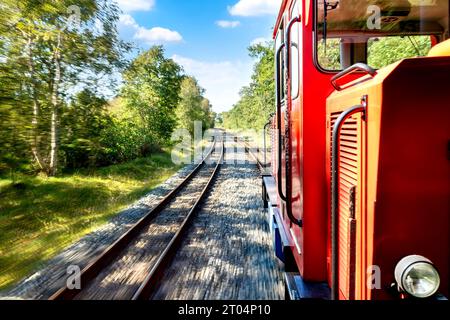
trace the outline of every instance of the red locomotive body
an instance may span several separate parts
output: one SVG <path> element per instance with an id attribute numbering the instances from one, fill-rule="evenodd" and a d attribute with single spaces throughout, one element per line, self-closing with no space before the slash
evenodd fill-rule
<path id="1" fill-rule="evenodd" d="M 389 299 L 403 297 L 432 298 L 448 296 L 450 185 L 450 53 L 449 32 L 449 5 L 447 0 L 419 1 L 397 1 L 353 0 L 331 1 L 283 0 L 274 33 L 276 58 L 277 112 L 273 120 L 272 176 L 263 178 L 265 198 L 270 200 L 270 222 L 273 226 L 277 254 L 285 263 L 287 288 L 291 298 L 372 299 Z M 400 57 L 396 63 L 380 65 L 377 49 L 393 50 L 391 41 L 395 38 L 399 43 L 408 40 L 420 58 Z M 419 52 L 429 45 L 430 52 Z M 370 63 L 376 64 L 377 70 L 370 67 Z"/>

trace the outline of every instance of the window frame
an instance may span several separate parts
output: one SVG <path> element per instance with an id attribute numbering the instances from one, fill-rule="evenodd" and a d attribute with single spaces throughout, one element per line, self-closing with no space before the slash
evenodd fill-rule
<path id="1" fill-rule="evenodd" d="M 299 98 L 300 94 L 300 76 L 301 78 L 300 69 L 300 65 L 301 61 L 300 56 L 300 36 L 301 28 L 298 28 L 296 33 L 297 37 L 293 42 L 292 33 L 291 31 L 291 38 L 290 40 L 291 44 L 291 48 L 289 48 L 291 57 L 291 65 L 289 66 L 291 69 L 291 94 L 294 87 L 294 73 L 295 71 L 296 81 L 295 90 L 295 95 L 291 95 L 291 100 L 295 100 Z M 289 14 L 292 19 L 296 14 L 300 14 L 300 5 L 299 0 L 294 0 L 289 11 Z M 296 51 L 297 53 L 295 57 L 297 64 L 297 70 L 294 71 L 294 57 L 293 53 Z M 297 9 L 297 12 L 294 11 Z M 301 22 L 297 24 L 301 24 Z"/>
<path id="2" fill-rule="evenodd" d="M 313 36 L 312 34 L 313 46 L 313 63 L 316 69 L 320 72 L 324 74 L 331 75 L 335 75 L 345 70 L 344 69 L 336 70 L 328 70 L 322 67 L 319 62 L 318 55 L 318 0 L 312 0 L 312 6 L 313 14 L 312 18 L 313 22 L 312 28 Z M 435 40 L 438 40 L 438 44 L 439 43 L 445 40 L 445 35 L 437 32 L 435 33 L 429 33 L 425 34 L 421 33 L 413 34 L 409 34 L 412 36 L 427 36 L 434 37 Z M 400 35 L 391 35 L 394 36 L 402 36 Z M 449 16 L 449 22 L 450 20 L 450 14 Z M 335 38 L 338 39 L 343 39 L 341 38 Z M 449 8 L 450 11 L 450 5 Z"/>
<path id="3" fill-rule="evenodd" d="M 276 84 L 276 88 L 280 95 L 280 101 L 283 105 L 286 99 L 286 78 L 285 61 L 285 57 L 284 53 L 279 53 L 281 54 L 280 65 L 275 67 L 278 69 L 278 77 L 279 83 Z M 275 55 L 279 49 L 285 42 L 285 13 L 280 21 L 279 27 L 277 25 L 278 32 L 275 41 Z M 275 65 L 277 62 L 277 57 L 275 57 Z M 278 40 L 281 36 L 280 42 L 278 44 Z"/>
<path id="4" fill-rule="evenodd" d="M 334 75 L 342 71 L 342 70 L 335 71 L 322 68 L 322 67 L 319 62 L 318 55 L 318 25 L 317 21 L 318 17 L 318 0 L 312 0 L 313 18 L 312 16 L 313 23 L 312 27 L 313 35 L 312 39 L 314 43 L 313 44 L 313 63 L 317 70 L 322 73 L 325 74 L 330 75 Z"/>

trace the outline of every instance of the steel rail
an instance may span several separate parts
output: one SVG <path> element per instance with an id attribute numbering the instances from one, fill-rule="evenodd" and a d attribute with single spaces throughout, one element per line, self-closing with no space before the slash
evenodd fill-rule
<path id="1" fill-rule="evenodd" d="M 251 147 L 246 143 L 242 141 L 240 141 L 238 136 L 233 136 L 233 141 L 243 146 L 245 151 L 247 151 L 254 159 L 255 160 L 259 170 L 262 173 L 264 173 L 264 169 L 265 167 L 259 158 L 251 151 Z"/>
<path id="2" fill-rule="evenodd" d="M 161 200 L 158 204 L 136 223 L 117 240 L 100 254 L 94 261 L 89 264 L 82 270 L 80 275 L 81 289 L 69 289 L 68 286 L 63 287 L 50 297 L 49 300 L 72 300 L 83 291 L 83 288 L 95 278 L 101 271 L 105 269 L 112 260 L 117 257 L 124 248 L 131 243 L 132 240 L 136 238 L 146 225 L 147 227 L 155 217 L 162 212 L 171 201 L 176 198 L 181 189 L 187 185 L 206 163 L 206 161 L 212 154 L 215 149 L 217 141 L 215 138 L 213 145 L 203 159 L 201 163 L 197 165 L 193 171 L 175 188 Z"/>
<path id="3" fill-rule="evenodd" d="M 234 137 L 234 141 L 243 146 L 245 151 L 249 153 L 251 157 L 255 160 L 258 168 L 261 173 L 264 173 L 266 167 L 265 166 L 258 157 L 254 153 L 251 149 L 251 146 L 247 145 L 249 144 L 238 139 L 240 138 L 236 136 Z"/>
<path id="4" fill-rule="evenodd" d="M 246 151 L 250 154 L 251 158 L 252 156 L 256 162 L 258 168 L 261 173 L 264 173 L 265 169 L 265 167 L 261 161 L 256 154 L 252 151 L 251 146 L 247 145 L 249 144 L 241 141 L 237 142 L 244 146 Z"/>
<path id="5" fill-rule="evenodd" d="M 265 124 L 264 129 L 263 137 L 264 141 L 264 167 L 267 168 L 267 128 L 272 125 L 273 118 L 275 115 L 275 113 L 272 113 L 269 117 L 269 119 L 267 123 Z"/>
<path id="6" fill-rule="evenodd" d="M 178 231 L 167 246 L 149 273 L 140 287 L 133 296 L 132 300 L 150 300 L 161 285 L 161 279 L 163 278 L 164 272 L 173 260 L 181 244 L 183 238 L 190 225 L 201 202 L 204 198 L 214 179 L 223 161 L 224 153 L 224 141 L 222 141 L 221 155 L 209 180 L 202 191 L 201 195 L 198 197 L 196 202 L 184 220 Z"/>

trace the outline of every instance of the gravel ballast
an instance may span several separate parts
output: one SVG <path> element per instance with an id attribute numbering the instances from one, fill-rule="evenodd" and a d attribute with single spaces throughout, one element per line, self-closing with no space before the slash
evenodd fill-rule
<path id="1" fill-rule="evenodd" d="M 182 246 L 161 281 L 162 285 L 156 293 L 154 299 L 165 300 L 271 300 L 284 299 L 284 289 L 282 273 L 273 253 L 270 233 L 266 220 L 266 215 L 260 195 L 261 187 L 261 179 L 256 165 L 248 163 L 248 159 L 241 147 L 229 141 L 227 145 L 226 163 L 220 168 L 220 173 L 205 202 L 193 223 Z"/>
<path id="2" fill-rule="evenodd" d="M 70 246 L 54 258 L 47 262 L 45 267 L 41 270 L 26 278 L 10 291 L 0 293 L 0 298 L 27 299 L 33 300 L 38 299 L 47 299 L 59 289 L 64 286 L 67 276 L 67 268 L 74 265 L 79 266 L 81 270 L 91 261 L 116 240 L 148 212 L 153 208 L 194 169 L 194 165 L 189 165 L 180 170 L 165 182 L 150 192 L 143 198 L 128 208 L 121 212 L 102 227 L 86 236 L 74 244 Z"/>

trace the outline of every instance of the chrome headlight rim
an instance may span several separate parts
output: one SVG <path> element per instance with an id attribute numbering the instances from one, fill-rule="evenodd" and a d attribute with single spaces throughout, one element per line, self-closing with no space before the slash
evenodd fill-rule
<path id="1" fill-rule="evenodd" d="M 400 292 L 406 293 L 412 297 L 420 299 L 424 299 L 432 297 L 438 293 L 441 283 L 440 274 L 438 269 L 437 269 L 432 261 L 425 257 L 420 255 L 410 255 L 403 258 L 398 262 L 395 271 L 395 278 Z M 407 275 L 413 270 L 414 266 L 420 265 L 419 264 L 428 266 L 435 277 L 435 284 L 434 288 L 425 294 L 419 294 L 416 292 L 411 292 L 408 289 L 409 285 L 405 284 L 405 280 L 407 279 Z M 399 274 L 399 269 L 402 271 Z"/>

